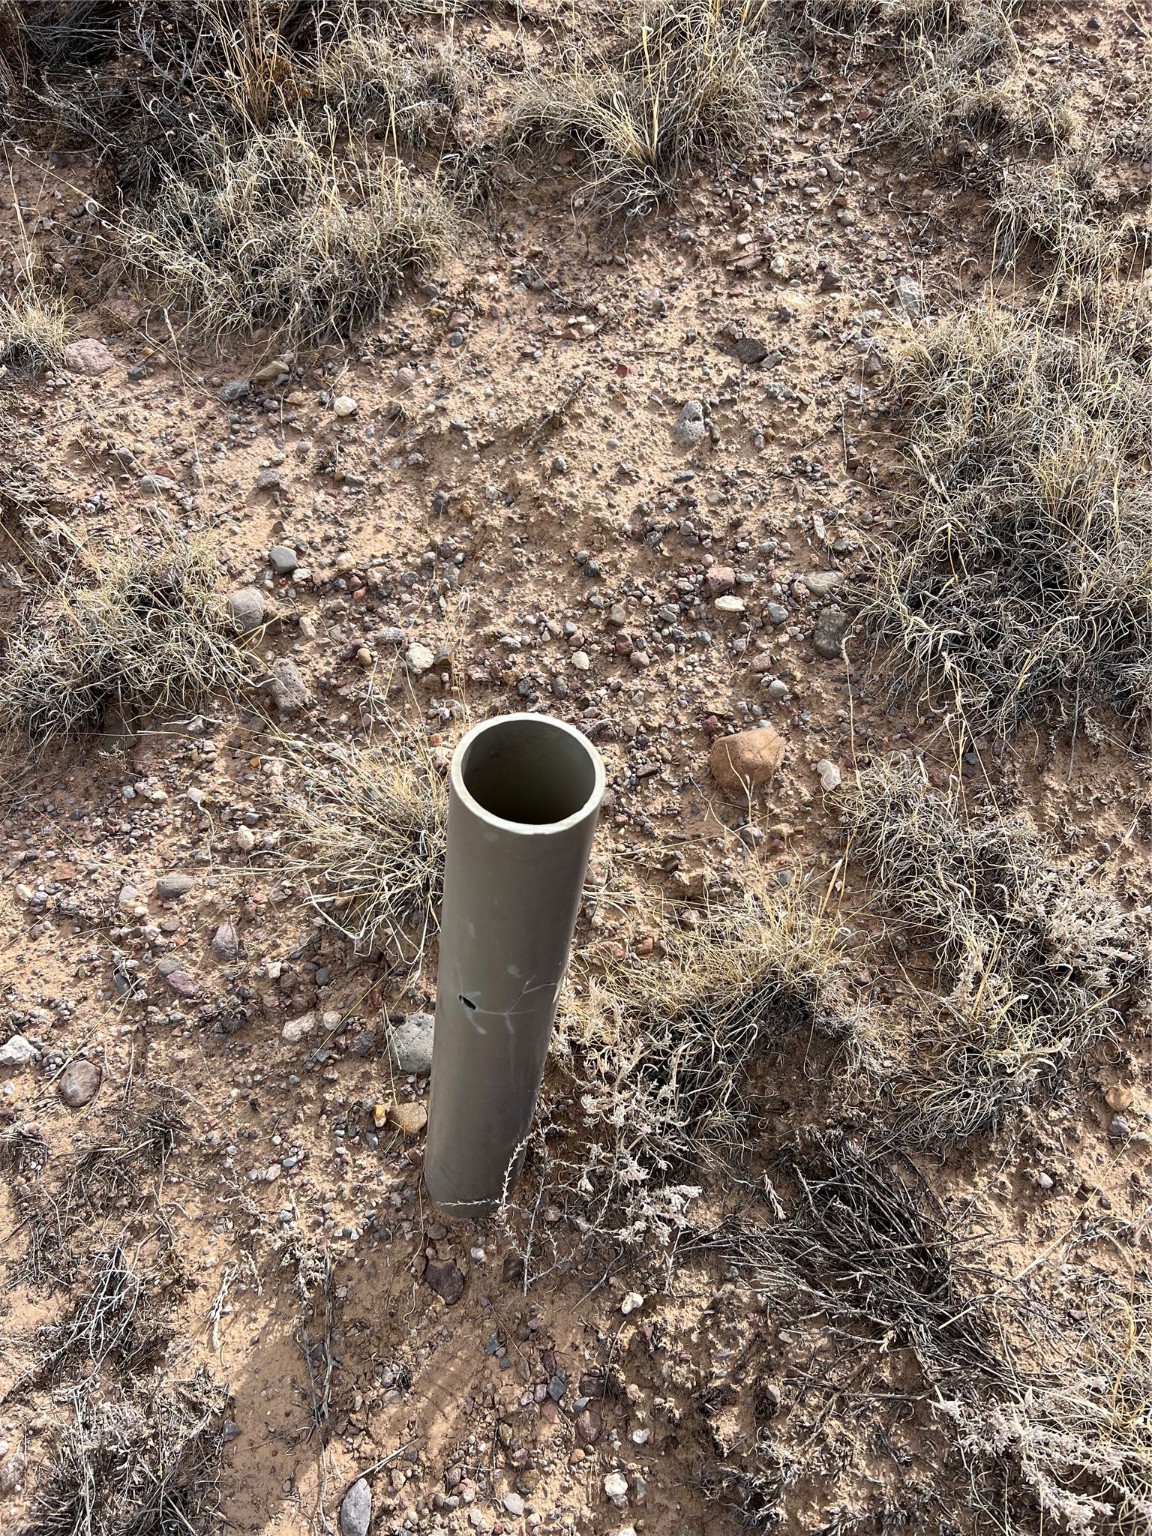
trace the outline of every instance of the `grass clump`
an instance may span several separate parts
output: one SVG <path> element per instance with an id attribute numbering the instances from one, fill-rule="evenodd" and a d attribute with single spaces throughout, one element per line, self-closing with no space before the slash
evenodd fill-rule
<path id="1" fill-rule="evenodd" d="M 313 909 L 348 940 L 359 954 L 372 954 L 391 948 L 398 957 L 417 962 L 436 929 L 446 846 L 447 797 L 440 777 L 429 756 L 381 747 L 300 747 L 293 753 L 301 775 L 301 788 L 286 801 L 291 823 L 285 858 L 290 875 L 300 882 Z"/>
<path id="2" fill-rule="evenodd" d="M 765 6 L 758 0 L 706 0 L 645 0 L 629 21 L 619 47 L 605 58 L 585 61 L 577 57 L 533 83 L 515 110 L 509 132 L 512 148 L 521 155 L 541 148 L 551 157 L 566 146 L 576 149 L 589 200 L 607 215 L 634 218 L 651 211 L 697 164 L 726 152 L 746 153 L 760 142 L 775 111 L 771 72 L 774 53 L 766 32 Z"/>
<path id="3" fill-rule="evenodd" d="M 237 693 L 251 681 L 251 666 L 231 634 L 216 589 L 217 563 L 205 541 L 180 542 L 166 529 L 156 551 L 116 549 L 102 559 L 86 585 L 73 569 L 8 638 L 0 687 L 0 728 L 19 733 L 39 748 L 99 728 L 113 712 L 130 721 L 155 713 L 195 707 L 211 693 Z"/>
<path id="4" fill-rule="evenodd" d="M 427 272 L 448 254 L 455 224 L 448 204 L 432 186 L 419 183 L 401 163 L 382 157 L 370 164 L 339 163 L 325 144 L 295 124 L 254 135 L 238 151 L 220 146 L 195 173 L 170 179 L 150 208 L 131 217 L 125 229 L 125 256 L 132 269 L 157 281 L 215 335 L 251 335 L 267 325 L 297 345 L 311 345 L 334 336 L 345 337 L 380 314 L 397 295 L 407 277 Z"/>
<path id="5" fill-rule="evenodd" d="M 0 367 L 31 374 L 57 370 L 62 366 L 65 346 L 69 338 L 70 328 L 67 308 L 63 300 L 30 290 L 11 297 L 0 293 Z"/>
<path id="6" fill-rule="evenodd" d="M 863 863 L 886 913 L 894 913 L 909 942 L 930 957 L 933 984 L 944 996 L 922 1037 L 912 1042 L 891 1088 L 895 1102 L 907 1119 L 902 1132 L 914 1142 L 933 1143 L 993 1129 L 1016 1107 L 1053 1092 L 1067 1068 L 1095 1042 L 1112 1034 L 1127 1007 L 1139 997 L 1147 980 L 1147 962 L 1129 919 L 1104 893 L 1055 860 L 1051 849 L 1021 821 L 994 816 L 981 823 L 968 820 L 958 796 L 934 792 L 917 764 L 885 759 L 862 771 L 843 794 L 843 814 L 852 854 Z"/>
<path id="7" fill-rule="evenodd" d="M 1004 180 L 1003 157 L 1018 154 L 1033 155 L 1044 146 L 1069 145 L 1079 137 L 1082 124 L 1057 87 L 1038 88 L 1021 69 L 1020 54 L 1009 13 L 995 3 L 961 15 L 961 23 L 941 33 L 925 28 L 904 42 L 904 82 L 888 99 L 872 134 L 876 143 L 898 143 L 905 152 L 919 152 L 930 166 L 959 170 L 965 179 L 998 189 Z"/>
<path id="8" fill-rule="evenodd" d="M 1152 411 L 1152 352 L 1147 315 L 1114 307 L 1078 330 L 1060 330 L 1042 313 L 977 312 L 944 321 L 907 342 L 898 363 L 896 390 L 908 431 L 905 447 L 913 484 L 867 615 L 873 633 L 903 654 L 900 688 L 956 722 L 1005 738 L 1026 723 L 1098 727 L 1102 709 L 1127 720 L 1134 736 L 1146 732 L 1152 712 L 1152 486 L 1147 473 L 1147 422 Z"/>

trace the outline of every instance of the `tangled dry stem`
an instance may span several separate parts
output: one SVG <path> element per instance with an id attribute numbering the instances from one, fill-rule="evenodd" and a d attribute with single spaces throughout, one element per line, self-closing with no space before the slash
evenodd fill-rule
<path id="1" fill-rule="evenodd" d="M 664 963 L 585 979 L 583 994 L 565 999 L 558 1050 L 564 1067 L 563 1100 L 552 1107 L 557 1120 L 571 1109 L 580 1117 L 579 1135 L 547 1122 L 533 1144 L 539 1158 L 539 1187 L 551 1203 L 563 1203 L 585 1241 L 633 1248 L 653 1239 L 670 1254 L 704 1176 L 738 1166 L 746 1156 L 751 1106 L 747 1078 L 753 1062 L 801 1029 L 837 1036 L 844 1028 L 830 995 L 840 940 L 837 925 L 812 910 L 798 886 L 781 889 L 755 878 L 743 892 L 711 907 L 696 930 L 666 930 Z M 555 1258 L 535 1221 L 513 1234 L 523 1248 L 528 1275 L 539 1260 Z"/>
<path id="2" fill-rule="evenodd" d="M 918 1142 L 936 1142 L 993 1128 L 1017 1106 L 1055 1090 L 1066 1070 L 1092 1043 L 1111 1034 L 1146 985 L 1147 962 L 1130 918 L 1098 889 L 1055 858 L 1051 849 L 1019 819 L 970 819 L 957 790 L 947 796 L 932 789 L 919 765 L 909 760 L 890 759 L 862 770 L 843 795 L 843 814 L 852 854 L 864 864 L 885 912 L 929 958 L 943 1000 L 929 1004 L 923 1036 L 911 1044 L 906 1060 L 896 1064 L 892 1095 L 906 1121 L 901 1133 Z"/>
<path id="3" fill-rule="evenodd" d="M 97 1400 L 86 1386 L 74 1389 L 67 1399 L 73 1418 L 58 1428 L 53 1456 L 42 1474 L 34 1496 L 31 1523 L 24 1527 L 20 1536 L 164 1536 L 219 1536 L 225 1525 L 219 1510 L 224 1421 L 229 1394 L 203 1369 L 192 1379 L 110 1401 Z"/>

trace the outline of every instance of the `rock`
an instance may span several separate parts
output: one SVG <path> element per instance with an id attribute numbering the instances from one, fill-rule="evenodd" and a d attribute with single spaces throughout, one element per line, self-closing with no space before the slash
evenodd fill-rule
<path id="1" fill-rule="evenodd" d="M 298 1044 L 308 1036 L 314 1030 L 316 1023 L 316 1016 L 314 1012 L 308 1012 L 285 1024 L 281 1032 L 281 1037 L 284 1042 L 293 1045 Z"/>
<path id="2" fill-rule="evenodd" d="M 835 293 L 842 291 L 843 283 L 841 278 L 832 267 L 828 267 L 824 272 L 820 282 L 819 291 L 823 293 Z"/>
<path id="3" fill-rule="evenodd" d="M 264 623 L 265 605 L 263 595 L 259 589 L 251 586 L 237 590 L 228 596 L 227 605 L 229 617 L 235 629 L 242 633 L 247 633 L 259 628 Z"/>
<path id="4" fill-rule="evenodd" d="M 198 983 L 186 972 L 178 968 L 170 971 L 165 977 L 165 981 L 170 990 L 177 995 L 188 999 L 195 998 L 199 991 Z"/>
<path id="5" fill-rule="evenodd" d="M 0 1049 L 0 1068 L 16 1068 L 25 1066 L 37 1060 L 40 1054 L 36 1047 L 23 1035 L 15 1034 Z"/>
<path id="6" fill-rule="evenodd" d="M 839 787 L 842 781 L 841 771 L 835 763 L 828 759 L 822 759 L 816 765 L 816 772 L 822 789 L 827 793 L 831 793 Z"/>
<path id="7" fill-rule="evenodd" d="M 733 594 L 727 594 L 716 599 L 713 605 L 715 610 L 721 613 L 734 615 L 743 613 L 746 608 L 745 600 Z"/>
<path id="8" fill-rule="evenodd" d="M 502 1503 L 504 1509 L 507 1514 L 515 1518 L 519 1518 L 523 1516 L 525 1509 L 524 1499 L 518 1494 L 514 1492 L 509 1492 L 503 1496 Z"/>
<path id="9" fill-rule="evenodd" d="M 358 410 L 358 401 L 350 395 L 339 395 L 333 401 L 333 410 L 338 417 L 347 418 L 356 414 Z"/>
<path id="10" fill-rule="evenodd" d="M 19 1491 L 23 1484 L 27 1471 L 27 1459 L 23 1453 L 17 1452 L 4 1459 L 0 1467 L 0 1494 L 5 1495 Z"/>
<path id="11" fill-rule="evenodd" d="M 697 399 L 688 401 L 680 411 L 674 429 L 674 436 L 677 443 L 684 447 L 692 447 L 698 445 L 707 434 L 703 402 Z"/>
<path id="12" fill-rule="evenodd" d="M 370 649 L 365 646 L 359 646 L 356 652 L 355 658 L 359 666 L 365 670 L 369 670 L 375 665 L 375 659 Z"/>
<path id="13" fill-rule="evenodd" d="M 95 338 L 82 338 L 69 343 L 64 347 L 63 356 L 64 366 L 73 373 L 89 376 L 99 376 L 110 370 L 115 365 L 115 358 L 105 344 Z"/>
<path id="14" fill-rule="evenodd" d="M 312 696 L 304 679 L 297 666 L 287 658 L 279 658 L 272 666 L 269 687 L 275 707 L 280 714 L 288 716 L 298 714 L 311 704 Z"/>
<path id="15" fill-rule="evenodd" d="M 417 675 L 421 675 L 431 669 L 435 662 L 435 653 L 427 646 L 419 642 L 415 642 L 410 645 L 405 653 L 405 662 L 410 671 Z"/>
<path id="16" fill-rule="evenodd" d="M 139 488 L 144 495 L 153 495 L 165 492 L 175 491 L 179 488 L 177 482 L 169 477 L 146 474 L 139 480 Z"/>
<path id="17" fill-rule="evenodd" d="M 298 567 L 299 563 L 297 552 L 289 546 L 283 545 L 277 545 L 271 547 L 268 553 L 268 564 L 276 576 L 290 576 Z"/>
<path id="18" fill-rule="evenodd" d="M 360 1478 L 350 1487 L 341 1504 L 339 1522 L 341 1536 L 366 1536 L 370 1526 L 372 1510 L 372 1496 L 368 1483 L 364 1478 Z"/>
<path id="19" fill-rule="evenodd" d="M 290 371 L 290 366 L 287 360 L 280 358 L 275 358 L 262 365 L 251 374 L 251 381 L 255 383 L 268 383 L 287 375 Z"/>
<path id="20" fill-rule="evenodd" d="M 403 1135 L 410 1136 L 417 1135 L 424 1130 L 427 1124 L 427 1111 L 423 1104 L 415 1103 L 393 1103 L 388 1112 L 388 1123 Z"/>
<path id="21" fill-rule="evenodd" d="M 193 888 L 194 882 L 191 876 L 180 873 L 174 873 L 159 877 L 155 886 L 155 895 L 164 900 L 174 900 L 184 898 Z"/>
<path id="22" fill-rule="evenodd" d="M 620 1309 L 623 1315 L 628 1315 L 644 1306 L 644 1298 L 642 1294 L 637 1292 L 628 1292 L 622 1300 Z"/>
<path id="23" fill-rule="evenodd" d="M 817 617 L 812 636 L 812 644 L 817 654 L 828 659 L 838 659 L 842 657 L 844 640 L 851 623 L 850 615 L 835 607 L 822 609 Z"/>
<path id="24" fill-rule="evenodd" d="M 734 357 L 743 364 L 747 366 L 754 366 L 762 362 L 767 355 L 769 350 L 765 344 L 760 339 L 749 337 L 743 337 L 736 341 L 729 350 Z"/>
<path id="25" fill-rule="evenodd" d="M 433 1291 L 449 1306 L 457 1304 L 462 1296 L 464 1288 L 464 1278 L 455 1261 L 449 1260 L 443 1263 L 428 1263 L 425 1272 L 425 1280 Z"/>
<path id="26" fill-rule="evenodd" d="M 1107 1090 L 1104 1096 L 1107 1106 L 1116 1113 L 1124 1113 L 1132 1104 L 1134 1096 L 1131 1088 L 1120 1085 L 1114 1085 Z"/>
<path id="27" fill-rule="evenodd" d="M 410 1015 L 400 1024 L 391 1029 L 388 1039 L 388 1051 L 391 1060 L 398 1071 L 422 1076 L 431 1073 L 435 1021 L 434 1014 L 419 1012 Z"/>
<path id="28" fill-rule="evenodd" d="M 586 1407 L 577 1416 L 575 1421 L 577 1437 L 585 1444 L 593 1444 L 599 1438 L 602 1428 L 602 1416 L 596 1411 Z"/>
<path id="29" fill-rule="evenodd" d="M 768 684 L 766 691 L 769 699 L 775 702 L 782 702 L 790 698 L 790 688 L 782 679 L 774 678 Z"/>
<path id="30" fill-rule="evenodd" d="M 727 793 L 741 795 L 746 794 L 768 781 L 779 767 L 784 755 L 785 743 L 772 726 L 762 726 L 731 735 L 719 737 L 714 741 L 710 756 L 711 771 L 719 786 Z"/>
<path id="31" fill-rule="evenodd" d="M 94 1098 L 100 1087 L 102 1079 L 102 1070 L 98 1065 L 86 1059 L 81 1058 L 71 1062 L 64 1070 L 59 1080 L 58 1091 L 61 1100 L 70 1108 L 81 1108 Z"/>
<path id="32" fill-rule="evenodd" d="M 841 572 L 834 571 L 823 571 L 804 574 L 802 578 L 804 585 L 811 594 L 816 597 L 827 597 L 842 580 Z"/>
<path id="33" fill-rule="evenodd" d="M 233 403 L 249 392 L 250 384 L 247 378 L 238 378 L 226 382 L 218 391 L 218 397 L 225 403 Z"/>
<path id="34" fill-rule="evenodd" d="M 1120 1114 L 1114 1114 L 1109 1124 L 1107 1134 L 1109 1139 L 1115 1142 L 1121 1142 L 1127 1140 L 1132 1134 L 1131 1124 L 1127 1118 Z"/>
<path id="35" fill-rule="evenodd" d="M 894 289 L 897 302 L 909 318 L 916 319 L 921 317 L 925 310 L 925 296 L 921 284 L 909 275 L 902 275 L 895 280 Z"/>
<path id="36" fill-rule="evenodd" d="M 789 617 L 789 611 L 784 605 L 774 602 L 770 602 L 765 606 L 764 615 L 774 627 L 779 627 L 786 623 Z"/>
<path id="37" fill-rule="evenodd" d="M 285 488 L 282 474 L 279 469 L 269 468 L 259 472 L 256 479 L 255 486 L 256 490 L 261 491 L 283 492 Z"/>
<path id="38" fill-rule="evenodd" d="M 736 571 L 730 567 L 716 565 L 709 568 L 705 574 L 705 587 L 710 597 L 715 598 L 734 591 L 736 584 Z"/>
<path id="39" fill-rule="evenodd" d="M 608 1474 L 604 1477 L 603 1484 L 605 1494 L 617 1507 L 622 1507 L 626 1502 L 628 1491 L 628 1482 L 624 1474 L 617 1471 Z"/>
<path id="40" fill-rule="evenodd" d="M 402 366 L 394 371 L 392 376 L 394 384 L 397 390 L 403 392 L 411 388 L 418 381 L 418 375 L 415 369 L 407 366 Z"/>
<path id="41" fill-rule="evenodd" d="M 233 923 L 227 922 L 218 926 L 210 943 L 210 948 L 214 957 L 222 961 L 231 961 L 237 957 L 239 950 L 239 935 Z"/>

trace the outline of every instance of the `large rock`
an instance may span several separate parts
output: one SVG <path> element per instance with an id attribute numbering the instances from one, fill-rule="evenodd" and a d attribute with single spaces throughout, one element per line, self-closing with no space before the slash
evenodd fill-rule
<path id="1" fill-rule="evenodd" d="M 15 1034 L 0 1048 L 0 1068 L 16 1068 L 25 1066 L 37 1060 L 40 1054 L 36 1047 L 23 1035 Z"/>
<path id="2" fill-rule="evenodd" d="M 230 922 L 219 924 L 212 938 L 210 948 L 214 957 L 225 962 L 235 960 L 239 951 L 239 937 L 236 927 Z"/>
<path id="3" fill-rule="evenodd" d="M 286 658 L 280 658 L 272 665 L 272 674 L 269 686 L 275 706 L 280 714 L 287 716 L 298 714 L 312 703 L 311 693 L 301 673 L 294 663 Z"/>
<path id="4" fill-rule="evenodd" d="M 368 1482 L 363 1478 L 359 1478 L 350 1488 L 343 1499 L 340 1510 L 340 1536 L 366 1536 L 370 1526 L 372 1510 L 372 1497 Z"/>
<path id="5" fill-rule="evenodd" d="M 402 1023 L 392 1028 L 388 1038 L 389 1055 L 397 1071 L 419 1075 L 427 1075 L 431 1072 L 435 1020 L 434 1015 L 422 1011 L 411 1015 Z"/>
<path id="6" fill-rule="evenodd" d="M 242 633 L 248 633 L 259 628 L 264 622 L 265 606 L 263 594 L 258 588 L 250 586 L 234 591 L 227 600 L 228 612 L 232 623 L 236 630 Z"/>
<path id="7" fill-rule="evenodd" d="M 98 1092 L 102 1079 L 102 1070 L 98 1065 L 86 1059 L 73 1060 L 64 1070 L 59 1081 L 58 1090 L 60 1098 L 69 1108 L 80 1108 L 89 1103 Z"/>
<path id="8" fill-rule="evenodd" d="M 423 1104 L 407 1102 L 391 1104 L 387 1113 L 387 1122 L 403 1135 L 412 1136 L 420 1134 L 427 1126 L 427 1111 Z"/>
<path id="9" fill-rule="evenodd" d="M 750 792 L 767 782 L 779 767 L 784 755 L 785 742 L 772 726 L 763 726 L 715 739 L 711 750 L 710 765 L 713 776 L 726 793 L 740 795 Z"/>
<path id="10" fill-rule="evenodd" d="M 155 888 L 155 895 L 164 900 L 178 900 L 187 895 L 193 888 L 194 882 L 191 876 L 181 873 L 173 873 L 158 877 Z"/>
<path id="11" fill-rule="evenodd" d="M 816 619 L 812 637 L 813 649 L 821 656 L 827 659 L 839 659 L 843 654 L 844 639 L 851 624 L 851 616 L 837 607 L 828 607 L 821 610 Z"/>
<path id="12" fill-rule="evenodd" d="M 314 1012 L 310 1012 L 288 1022 L 283 1027 L 281 1033 L 282 1039 L 289 1044 L 298 1044 L 316 1028 L 316 1017 Z"/>
<path id="13" fill-rule="evenodd" d="M 110 370 L 115 364 L 114 356 L 102 342 L 94 338 L 82 338 L 69 343 L 64 347 L 63 356 L 64 365 L 71 372 L 88 376 L 99 376 Z"/>
<path id="14" fill-rule="evenodd" d="M 689 400 L 680 411 L 674 429 L 675 442 L 684 447 L 692 447 L 697 445 L 705 438 L 707 431 L 703 402 L 699 400 Z"/>

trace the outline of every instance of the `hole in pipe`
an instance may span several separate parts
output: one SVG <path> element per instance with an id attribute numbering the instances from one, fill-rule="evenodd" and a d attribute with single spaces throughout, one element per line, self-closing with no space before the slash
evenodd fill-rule
<path id="1" fill-rule="evenodd" d="M 539 826 L 563 821 L 581 811 L 596 791 L 596 770 L 592 754 L 579 739 L 543 720 L 507 720 L 478 735 L 467 751 L 460 770 L 465 789 L 482 809 L 504 821 Z"/>
<path id="2" fill-rule="evenodd" d="M 471 999 L 460 993 L 458 1001 L 469 1009 L 475 1011 L 477 1006 Z"/>

